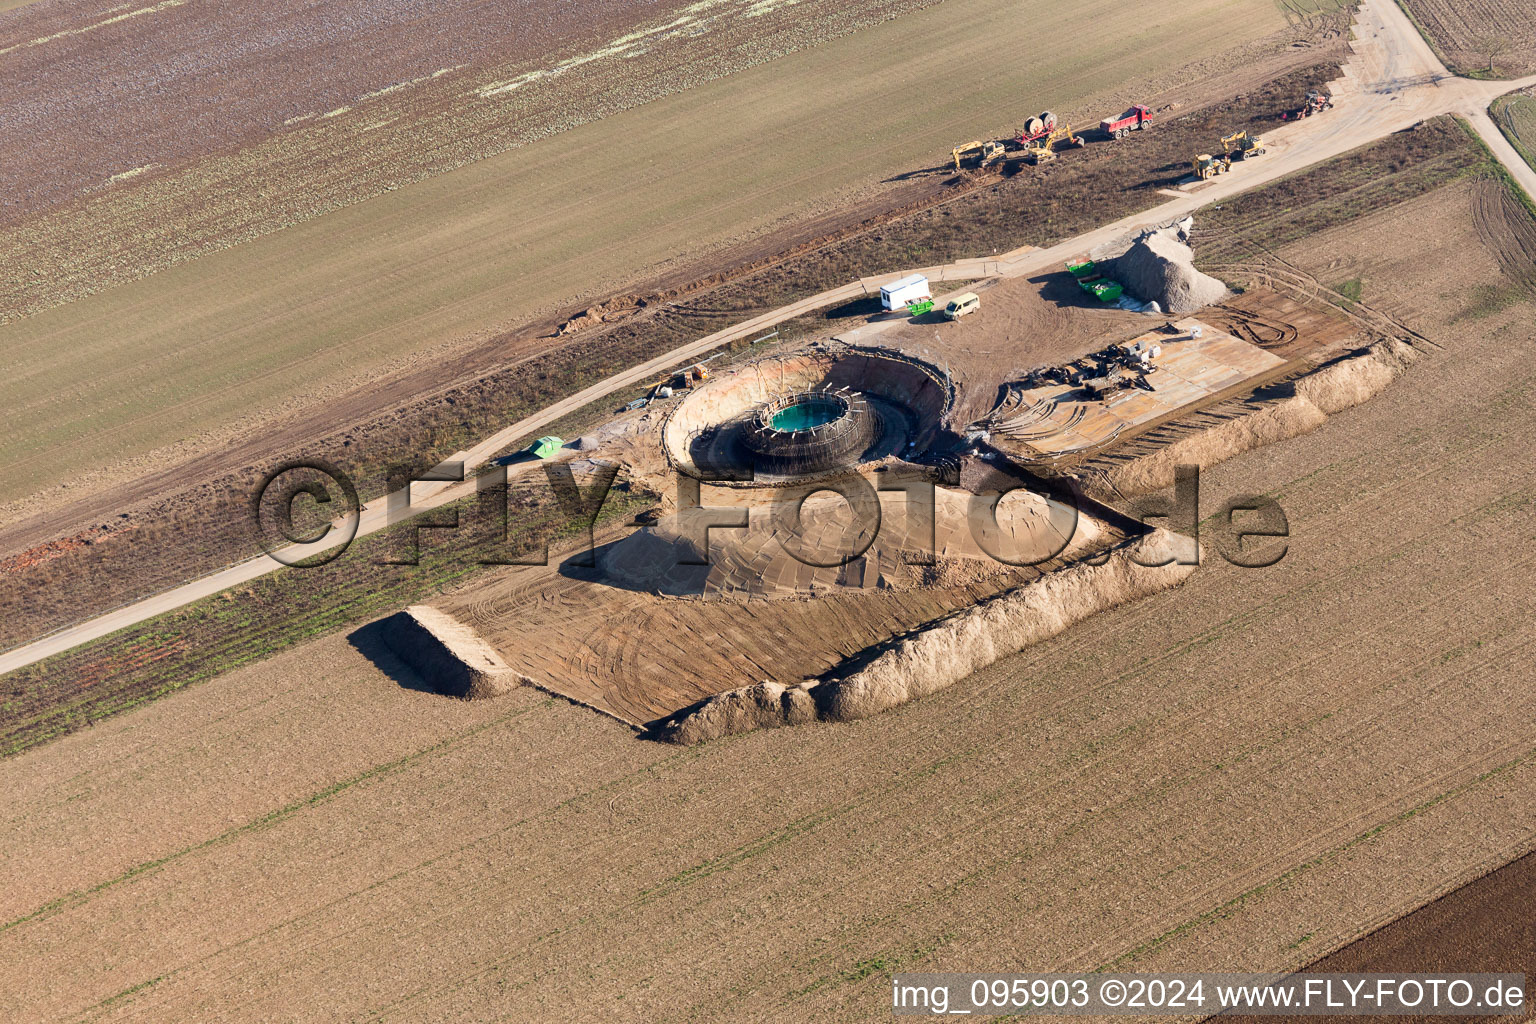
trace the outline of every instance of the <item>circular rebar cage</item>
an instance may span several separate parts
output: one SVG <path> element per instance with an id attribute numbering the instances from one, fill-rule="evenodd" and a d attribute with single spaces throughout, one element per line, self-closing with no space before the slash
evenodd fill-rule
<path id="1" fill-rule="evenodd" d="M 799 476 L 857 464 L 880 432 L 880 415 L 859 393 L 846 389 L 812 390 L 782 396 L 763 404 L 747 421 L 741 439 L 754 456 L 757 470 L 783 476 Z"/>

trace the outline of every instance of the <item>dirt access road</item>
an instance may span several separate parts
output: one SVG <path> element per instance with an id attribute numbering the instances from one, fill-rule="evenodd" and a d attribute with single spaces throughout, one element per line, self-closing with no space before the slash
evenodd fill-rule
<path id="1" fill-rule="evenodd" d="M 1498 95 L 1536 84 L 1536 75 L 1514 82 L 1482 82 L 1454 77 L 1442 64 L 1400 8 L 1387 0 L 1366 0 L 1357 17 L 1353 53 L 1342 78 L 1332 84 L 1336 110 L 1286 126 L 1265 136 L 1269 154 L 1260 161 L 1238 163 L 1226 177 L 1188 187 L 1186 194 L 1148 212 L 1120 220 L 1047 249 L 1023 249 L 988 260 L 969 260 L 942 268 L 926 268 L 935 276 L 1022 276 L 1057 267 L 1065 259 L 1114 242 L 1141 226 L 1177 219 L 1204 206 L 1342 154 L 1430 117 L 1452 112 L 1466 118 L 1527 193 L 1536 197 L 1536 171 L 1524 162 L 1485 113 Z M 471 472 L 509 444 L 614 391 L 633 385 L 664 369 L 694 360 L 712 349 L 813 309 L 863 292 L 867 285 L 855 283 L 812 297 L 696 341 L 575 394 L 488 437 L 478 445 L 453 457 Z M 13 670 L 251 580 L 282 567 L 265 554 L 0 654 L 0 674 Z M 467 484 L 422 484 L 412 489 L 413 512 L 420 513 L 470 495 L 475 485 Z M 386 527 L 385 497 L 363 508 L 356 535 L 365 536 Z M 296 559 L 330 549 L 342 540 L 339 529 L 317 543 L 290 551 Z M 862 330 L 877 333 L 878 324 Z"/>
<path id="2" fill-rule="evenodd" d="M 121 485 L 239 444 L 252 462 L 313 439 L 315 418 L 326 432 L 378 419 L 391 406 L 566 345 L 545 335 L 560 320 L 598 300 L 689 286 L 945 191 L 950 175 L 924 172 L 964 132 L 1006 132 L 1018 118 L 1020 97 L 1046 97 L 1060 111 L 1101 113 L 1138 97 L 1191 88 L 1190 101 L 1243 92 L 1250 77 L 1229 70 L 1233 46 L 1282 71 L 1342 53 L 1337 27 L 1288 29 L 1274 0 L 1191 0 L 1153 17 L 1130 0 L 1089 8 L 1040 0 L 959 0 L 889 18 L 917 0 L 707 0 L 690 6 L 732 19 L 674 25 L 657 4 L 627 5 L 668 40 L 633 56 L 611 54 L 639 30 L 599 34 L 537 81 L 500 93 L 529 67 L 477 66 L 429 77 L 464 58 L 463 47 L 426 51 L 389 74 L 348 81 L 331 110 L 229 151 L 214 137 L 186 169 L 146 151 L 106 165 L 122 175 L 149 161 L 168 164 L 0 232 L 0 462 L 0 520 L 83 504 L 81 491 Z M 188 3 L 60 41 L 133 37 L 156 22 L 217 41 L 223 5 Z M 326 107 L 306 86 L 290 100 L 273 97 L 275 123 Z M 279 52 L 305 69 L 353 59 L 350 50 Z M 502 17 L 508 31 L 542 11 L 590 8 L 532 0 Z M 164 57 L 197 65 L 224 60 L 216 45 Z M 415 0 L 386 7 L 449 12 L 459 0 Z M 402 74 L 427 80 L 363 101 L 357 88 L 392 89 Z M 178 81 L 177 91 L 205 110 L 196 85 Z M 261 85 L 288 97 L 293 73 Z M 1108 18 L 1126 29 L 1109 39 L 1095 27 Z M 340 7 L 383 15 L 377 3 Z M 240 0 L 263 18 L 270 4 Z M 383 53 L 374 71 L 397 66 Z"/>

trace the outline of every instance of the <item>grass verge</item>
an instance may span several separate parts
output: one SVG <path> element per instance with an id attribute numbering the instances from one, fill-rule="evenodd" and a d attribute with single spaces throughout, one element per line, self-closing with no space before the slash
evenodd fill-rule
<path id="1" fill-rule="evenodd" d="M 296 646 L 301 642 L 353 626 L 440 592 L 487 568 L 482 559 L 524 558 L 547 543 L 555 551 L 585 530 L 559 507 L 545 482 L 518 482 L 511 487 L 506 543 L 495 538 L 489 521 L 482 520 L 471 497 L 426 517 L 439 522 L 457 513 L 460 529 L 422 532 L 418 565 L 382 564 L 398 556 L 399 535 L 390 530 L 362 538 L 333 563 L 313 569 L 284 569 L 5 675 L 0 690 L 0 756 L 10 756 L 114 714 Z M 656 503 L 656 497 L 619 480 L 596 518 L 596 527 L 623 522 Z"/>
<path id="2" fill-rule="evenodd" d="M 1396 133 L 1381 141 L 1238 196 L 1203 213 L 1196 237 L 1197 256 L 1201 263 L 1260 261 L 1276 249 L 1326 229 L 1336 227 L 1403 202 L 1469 176 L 1508 176 L 1494 157 L 1462 123 L 1446 116 L 1426 122 L 1421 128 Z"/>
<path id="3" fill-rule="evenodd" d="M 1507 139 L 1529 166 L 1536 168 L 1536 97 L 1525 93 L 1516 93 L 1497 98 L 1489 109 L 1493 119 Z"/>

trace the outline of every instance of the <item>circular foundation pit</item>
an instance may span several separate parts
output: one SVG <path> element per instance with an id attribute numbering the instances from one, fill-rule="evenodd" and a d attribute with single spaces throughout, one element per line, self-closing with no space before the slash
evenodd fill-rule
<path id="1" fill-rule="evenodd" d="M 882 431 L 881 416 L 860 393 L 850 391 L 815 390 L 788 395 L 763 404 L 743 427 L 742 442 L 754 456 L 753 463 L 755 471 L 778 476 L 803 476 L 858 464 Z"/>
<path id="2" fill-rule="evenodd" d="M 682 472 L 716 481 L 773 483 L 835 474 L 890 455 L 912 457 L 926 448 L 942 425 L 953 397 L 946 377 L 935 368 L 903 356 L 881 351 L 846 348 L 812 350 L 766 357 L 725 374 L 693 390 L 670 415 L 662 433 L 670 461 Z"/>

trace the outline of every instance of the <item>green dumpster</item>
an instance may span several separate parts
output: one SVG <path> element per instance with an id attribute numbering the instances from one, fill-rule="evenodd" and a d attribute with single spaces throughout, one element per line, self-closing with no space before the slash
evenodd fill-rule
<path id="1" fill-rule="evenodd" d="M 538 438 L 525 450 L 539 459 L 549 458 L 554 455 L 563 447 L 565 442 L 559 437 L 549 435 Z"/>

